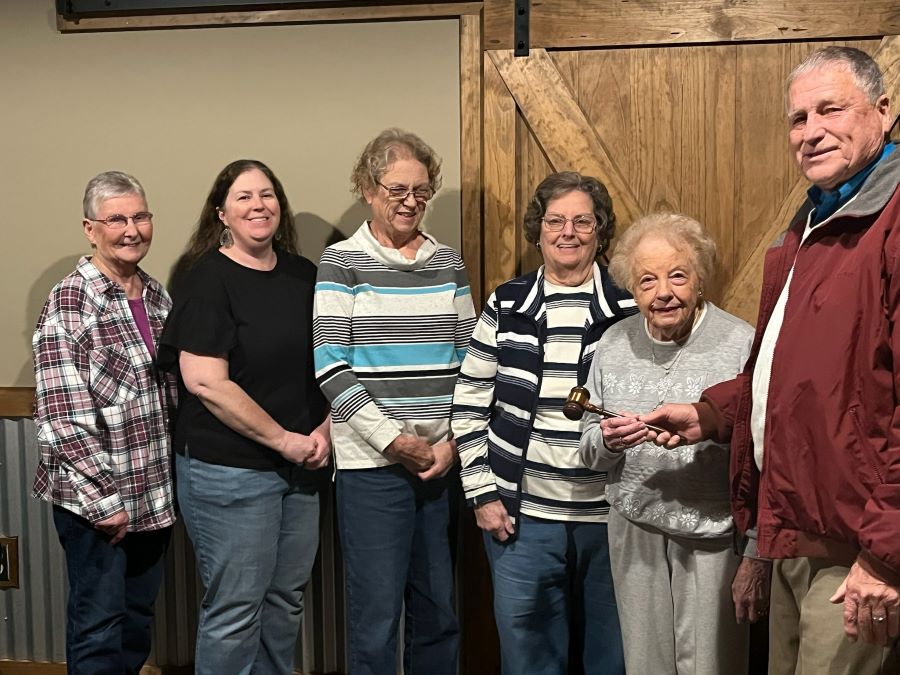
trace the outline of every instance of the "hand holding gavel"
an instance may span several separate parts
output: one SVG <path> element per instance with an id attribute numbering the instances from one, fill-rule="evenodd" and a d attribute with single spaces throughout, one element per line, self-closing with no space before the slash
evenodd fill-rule
<path id="1" fill-rule="evenodd" d="M 627 417 L 620 413 L 614 412 L 601 407 L 596 406 L 589 402 L 590 394 L 586 388 L 577 386 L 572 388 L 563 407 L 563 413 L 568 419 L 575 420 L 580 420 L 586 412 L 594 413 L 602 417 Z M 647 428 L 657 433 L 661 433 L 664 429 L 651 425 L 646 425 Z"/>

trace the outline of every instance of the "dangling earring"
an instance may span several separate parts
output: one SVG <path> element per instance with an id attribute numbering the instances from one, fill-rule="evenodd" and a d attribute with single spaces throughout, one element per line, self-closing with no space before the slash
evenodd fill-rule
<path id="1" fill-rule="evenodd" d="M 220 236 L 219 241 L 220 246 L 224 248 L 230 248 L 234 243 L 230 227 L 226 224 Z"/>

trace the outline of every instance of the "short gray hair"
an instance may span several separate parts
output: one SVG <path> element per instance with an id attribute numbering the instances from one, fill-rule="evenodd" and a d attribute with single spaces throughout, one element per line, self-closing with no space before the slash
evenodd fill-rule
<path id="1" fill-rule="evenodd" d="M 828 67 L 842 67 L 848 70 L 852 76 L 856 85 L 866 96 L 869 102 L 874 105 L 886 92 L 883 75 L 878 64 L 870 55 L 856 48 L 839 46 L 828 46 L 812 53 L 803 60 L 789 75 L 786 81 L 786 101 L 789 106 L 790 87 L 797 78 L 819 68 Z"/>
<path id="2" fill-rule="evenodd" d="M 85 218 L 92 218 L 96 215 L 99 205 L 107 199 L 129 195 L 136 195 L 146 201 L 146 196 L 143 188 L 137 179 L 130 175 L 119 171 L 108 171 L 99 174 L 90 180 L 85 189 L 83 200 L 83 213 Z"/>
<path id="3" fill-rule="evenodd" d="M 683 214 L 671 213 L 654 213 L 639 218 L 620 236 L 608 267 L 610 274 L 617 285 L 633 294 L 636 282 L 634 266 L 634 253 L 641 241 L 647 236 L 655 235 L 667 239 L 675 248 L 687 250 L 700 281 L 701 290 L 711 284 L 715 274 L 716 264 L 716 243 L 698 221 Z"/>

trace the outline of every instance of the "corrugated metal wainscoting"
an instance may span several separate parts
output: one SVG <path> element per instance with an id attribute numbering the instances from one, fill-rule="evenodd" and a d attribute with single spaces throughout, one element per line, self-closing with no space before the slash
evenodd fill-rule
<path id="1" fill-rule="evenodd" d="M 38 456 L 33 422 L 29 419 L 0 419 L 0 534 L 19 537 L 19 589 L 0 590 L 0 660 L 62 662 L 65 658 L 65 618 L 66 586 L 64 560 L 52 522 L 50 505 L 31 498 L 31 487 Z M 321 544 L 312 582 L 306 593 L 305 620 L 297 648 L 297 665 L 306 673 L 345 672 L 344 596 L 332 494 L 323 496 Z M 201 589 L 189 540 L 180 523 L 175 530 L 167 560 L 164 580 L 157 603 L 154 630 L 154 645 L 150 661 L 161 666 L 180 666 L 192 663 Z"/>

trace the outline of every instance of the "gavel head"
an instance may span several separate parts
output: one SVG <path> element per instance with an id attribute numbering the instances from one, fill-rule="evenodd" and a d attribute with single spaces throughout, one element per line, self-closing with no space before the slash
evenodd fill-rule
<path id="1" fill-rule="evenodd" d="M 581 386 L 577 386 L 572 388 L 563 407 L 563 412 L 566 417 L 571 420 L 576 421 L 581 419 L 586 409 L 590 409 L 589 399 L 590 395 L 587 389 Z"/>

